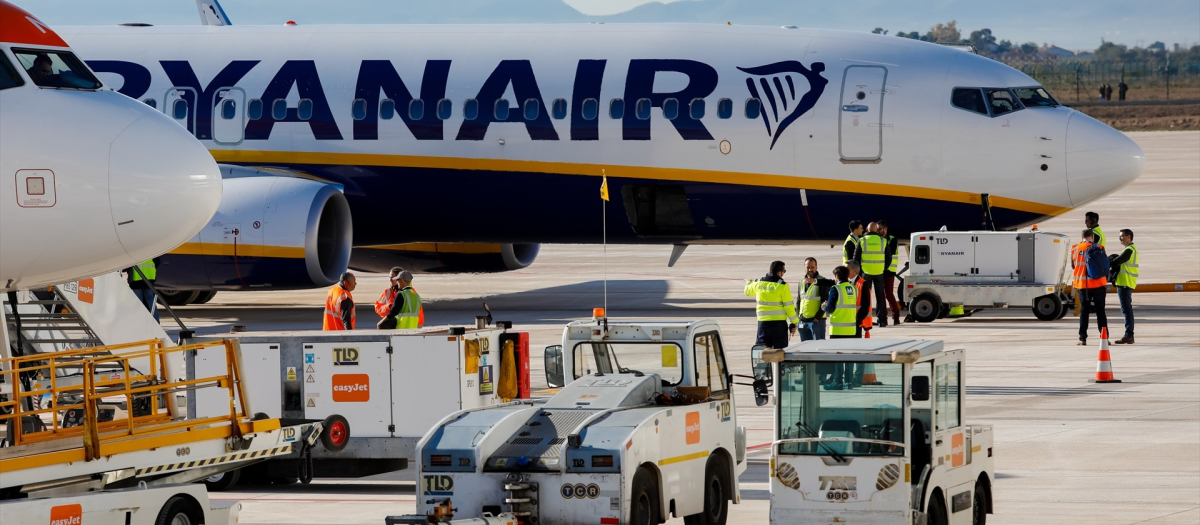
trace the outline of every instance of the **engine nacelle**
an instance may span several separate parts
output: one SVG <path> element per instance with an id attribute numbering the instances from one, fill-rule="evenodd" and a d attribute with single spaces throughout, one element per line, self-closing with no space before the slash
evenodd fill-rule
<path id="1" fill-rule="evenodd" d="M 479 273 L 502 272 L 526 268 L 533 263 L 539 252 L 540 244 L 461 243 L 410 243 L 396 245 L 361 247 L 354 248 L 349 267 L 359 270 L 385 273 L 395 266 L 400 266 L 413 273 Z"/>
<path id="2" fill-rule="evenodd" d="M 222 165 L 223 199 L 215 215 L 201 231 L 186 243 L 163 256 L 156 283 L 159 287 L 169 290 L 304 289 L 331 285 L 336 282 L 349 265 L 352 242 L 352 223 L 350 209 L 340 187 L 329 183 L 242 167 Z"/>

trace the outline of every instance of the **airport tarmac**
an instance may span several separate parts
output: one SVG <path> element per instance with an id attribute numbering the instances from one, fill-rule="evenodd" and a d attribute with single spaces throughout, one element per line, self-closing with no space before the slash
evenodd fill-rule
<path id="1" fill-rule="evenodd" d="M 1075 347 L 1077 320 L 1071 316 L 1056 322 L 1037 321 L 1028 308 L 984 311 L 970 317 L 875 330 L 874 337 L 944 339 L 949 347 L 967 348 L 967 423 L 994 425 L 996 446 L 995 524 L 1058 523 L 1069 524 L 1200 523 L 1200 294 L 1136 294 L 1137 345 L 1111 347 L 1118 384 L 1092 384 L 1099 339 L 1093 334 L 1090 347 Z M 534 384 L 544 383 L 539 348 L 559 342 L 566 321 L 590 316 L 591 308 L 602 305 L 605 274 L 610 316 L 662 319 L 714 318 L 720 322 L 734 373 L 747 373 L 755 329 L 753 300 L 742 295 L 743 280 L 760 277 L 773 259 L 789 262 L 788 281 L 798 281 L 805 256 L 815 256 L 826 273 L 840 261 L 840 248 L 824 246 L 697 246 L 689 248 L 674 268 L 667 268 L 669 246 L 608 246 L 606 258 L 601 246 L 546 245 L 534 265 L 522 271 L 483 275 L 418 275 L 414 284 L 426 300 L 427 325 L 467 325 L 489 305 L 497 320 L 512 320 L 516 329 L 531 332 Z M 1200 135 L 1194 132 L 1131 133 L 1149 158 L 1142 178 L 1117 193 L 1040 225 L 1041 229 L 1079 236 L 1085 210 L 1096 211 L 1114 248 L 1120 228 L 1132 228 L 1140 253 L 1143 284 L 1200 279 Z M 213 498 L 243 501 L 242 523 L 382 524 L 385 515 L 414 512 L 415 498 L 409 472 L 355 480 L 315 479 L 311 485 L 242 486 Z M 187 325 L 203 333 L 218 333 L 237 323 L 251 330 L 319 328 L 325 291 L 221 293 L 209 304 L 176 309 Z M 766 467 L 756 460 L 741 478 L 742 504 L 731 507 L 731 524 L 765 524 L 769 497 Z M 736 388 L 738 416 L 759 459 L 773 432 L 770 407 L 755 407 L 748 387 Z M 359 327 L 373 325 L 377 318 L 370 306 L 386 284 L 386 276 L 363 275 L 357 290 Z M 1107 309 L 1113 340 L 1121 336 L 1122 319 L 1114 296 Z"/>

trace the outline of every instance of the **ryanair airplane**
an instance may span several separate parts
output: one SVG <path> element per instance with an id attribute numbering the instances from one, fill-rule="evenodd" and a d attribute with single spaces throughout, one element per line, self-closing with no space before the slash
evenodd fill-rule
<path id="1" fill-rule="evenodd" d="M 154 27 L 142 24 L 60 30 L 107 85 L 176 119 L 208 147 L 225 175 L 224 201 L 214 219 L 194 238 L 165 257 L 164 287 L 195 291 L 180 301 L 205 300 L 214 290 L 324 286 L 347 266 L 380 271 L 398 263 L 423 271 L 504 271 L 530 265 L 541 243 L 598 243 L 602 235 L 601 174 L 608 177 L 607 233 L 609 242 L 675 244 L 673 259 L 689 244 L 789 244 L 840 241 L 851 219 L 887 219 L 898 238 L 920 228 L 979 229 L 987 219 L 998 230 L 1022 227 L 1096 200 L 1135 180 L 1144 166 L 1143 152 L 1131 139 L 1104 124 L 1060 104 L 1032 78 L 1004 64 L 954 48 L 883 35 L 795 28 L 681 24 L 236 26 L 204 0 L 205 26 Z"/>

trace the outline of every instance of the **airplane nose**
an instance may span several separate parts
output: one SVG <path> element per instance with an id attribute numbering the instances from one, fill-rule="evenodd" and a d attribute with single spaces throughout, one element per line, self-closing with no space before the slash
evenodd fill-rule
<path id="1" fill-rule="evenodd" d="M 122 246 L 135 262 L 160 255 L 187 241 L 213 217 L 222 196 L 222 181 L 219 169 L 209 152 L 183 127 L 161 114 L 149 112 L 120 133 L 110 146 L 109 165 L 110 200 L 113 220 Z"/>
<path id="2" fill-rule="evenodd" d="M 1068 188 L 1072 205 L 1079 207 L 1113 192 L 1136 179 L 1140 175 L 1145 163 L 1145 153 L 1135 142 L 1124 134 L 1095 119 L 1077 111 L 1071 114 L 1067 129 L 1066 152 Z"/>

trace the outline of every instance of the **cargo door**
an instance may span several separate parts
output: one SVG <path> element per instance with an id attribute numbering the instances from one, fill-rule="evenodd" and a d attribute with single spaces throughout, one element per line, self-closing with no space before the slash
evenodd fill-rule
<path id="1" fill-rule="evenodd" d="M 1019 259 L 1018 238 L 1016 234 L 1007 234 L 981 235 L 975 235 L 975 275 L 990 280 L 1017 280 Z"/>
<path id="2" fill-rule="evenodd" d="M 839 130 L 839 150 L 842 161 L 861 162 L 877 162 L 881 160 L 882 146 L 882 116 L 887 70 L 884 66 L 848 66 L 843 78 L 840 107 Z"/>
<path id="3" fill-rule="evenodd" d="M 323 419 L 333 414 L 339 414 L 347 418 L 351 431 L 351 437 L 389 437 L 391 421 L 391 385 L 389 381 L 388 341 L 355 341 L 357 342 L 304 343 L 303 376 L 305 417 L 309 419 Z"/>
<path id="4" fill-rule="evenodd" d="M 219 144 L 234 145 L 241 143 L 244 137 L 244 133 L 246 113 L 245 109 L 246 97 L 245 93 L 241 88 L 220 88 L 214 98 L 214 107 L 212 113 L 213 140 Z"/>
<path id="5" fill-rule="evenodd" d="M 935 233 L 930 236 L 931 242 L 930 267 L 929 274 L 935 276 L 968 276 L 973 274 L 975 263 L 975 245 L 973 241 L 973 235 L 961 233 L 949 233 L 943 234 Z"/>
<path id="6" fill-rule="evenodd" d="M 252 378 L 243 382 L 243 388 L 249 400 L 249 406 L 252 413 L 262 412 L 273 418 L 282 417 L 281 406 L 282 394 L 279 343 L 241 343 L 242 359 L 240 369 L 241 378 Z M 196 418 L 227 416 L 229 412 L 228 390 L 215 388 L 202 388 L 195 390 L 195 413 L 188 416 Z M 194 380 L 227 375 L 226 353 L 223 346 L 195 350 Z"/>
<path id="7" fill-rule="evenodd" d="M 164 97 L 163 112 L 185 128 L 191 133 L 195 134 L 195 102 L 197 98 L 196 90 L 188 87 L 175 87 L 168 89 Z"/>
<path id="8" fill-rule="evenodd" d="M 480 344 L 481 355 L 473 370 L 468 370 L 461 364 L 464 360 L 462 338 L 476 339 L 471 336 L 454 336 L 443 334 L 437 335 L 399 335 L 392 338 L 393 351 L 391 377 L 394 400 L 395 436 L 420 437 L 445 416 L 463 408 L 461 401 L 465 391 L 478 395 L 480 375 L 498 371 L 499 366 L 492 366 L 491 353 L 481 354 L 486 349 Z M 488 366 L 492 368 L 485 372 L 480 370 Z M 486 350 L 492 350 L 489 343 Z"/>
<path id="9" fill-rule="evenodd" d="M 1036 245 L 1034 233 L 1021 233 L 1017 235 L 1017 269 L 1018 281 L 1022 283 L 1035 283 L 1036 269 L 1035 247 Z"/>

